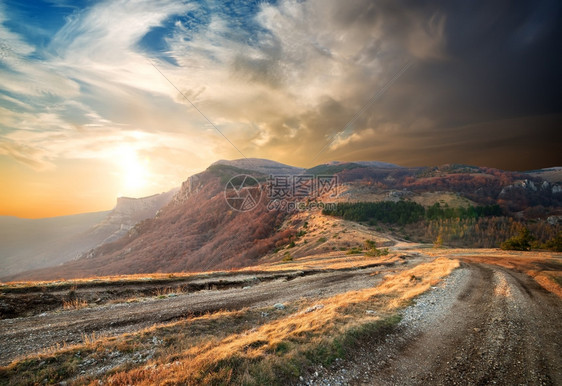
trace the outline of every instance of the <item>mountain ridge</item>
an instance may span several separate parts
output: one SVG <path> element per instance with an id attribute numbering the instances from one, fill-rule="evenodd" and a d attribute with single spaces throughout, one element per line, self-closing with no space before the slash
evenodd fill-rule
<path id="1" fill-rule="evenodd" d="M 288 175 L 333 173 L 338 179 L 338 193 L 334 199 L 338 202 L 412 200 L 426 207 L 437 204 L 469 206 L 498 204 L 505 214 L 516 221 L 529 220 L 545 222 L 548 217 L 555 227 L 558 216 L 562 215 L 562 189 L 558 183 L 551 183 L 533 174 L 465 165 L 449 164 L 433 167 L 408 168 L 374 161 L 370 163 L 336 162 L 318 165 L 309 169 L 298 168 L 264 159 L 241 159 L 229 161 L 221 160 L 212 164 L 204 171 L 188 177 L 181 187 L 157 213 L 131 227 L 118 230 L 120 234 L 88 252 L 80 259 L 57 267 L 57 274 L 72 277 L 118 274 L 229 269 L 255 264 L 257 260 L 280 248 L 289 252 L 286 247 L 299 231 L 298 213 L 271 209 L 263 195 L 267 192 L 268 174 L 274 170 L 288 171 Z M 262 199 L 254 211 L 238 212 L 229 207 L 224 196 L 227 182 L 236 174 L 257 172 L 261 186 L 252 189 L 261 189 Z M 53 277 L 55 271 L 47 269 L 11 277 L 43 279 Z M 135 199 L 124 198 L 120 201 L 125 205 Z M 274 259 L 282 256 L 272 255 Z"/>

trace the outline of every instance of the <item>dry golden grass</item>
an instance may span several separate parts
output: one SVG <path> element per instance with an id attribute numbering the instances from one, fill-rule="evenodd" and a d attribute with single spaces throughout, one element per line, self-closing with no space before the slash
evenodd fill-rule
<path id="1" fill-rule="evenodd" d="M 368 265 L 381 263 L 388 263 L 397 260 L 395 256 L 374 257 L 361 255 L 354 256 L 342 255 L 343 251 L 325 253 L 320 256 L 305 257 L 296 259 L 290 262 L 276 262 L 225 271 L 219 271 L 164 273 L 142 274 L 106 276 L 66 280 L 40 281 L 24 281 L 0 283 L 0 287 L 5 289 L 14 288 L 62 286 L 68 287 L 70 286 L 74 291 L 82 285 L 89 285 L 93 283 L 101 285 L 123 282 L 131 282 L 144 281 L 149 282 L 153 280 L 174 281 L 199 276 L 207 277 L 214 274 L 222 274 L 230 272 L 241 272 L 264 271 L 266 272 L 311 269 L 334 269 L 359 268 Z M 181 292 L 178 288 L 170 288 L 168 289 L 161 289 L 155 292 L 155 296 L 166 295 Z"/>
<path id="2" fill-rule="evenodd" d="M 94 331 L 93 333 L 89 334 L 83 334 L 82 337 L 84 345 L 92 345 L 100 338 L 96 338 L 96 335 Z"/>
<path id="3" fill-rule="evenodd" d="M 110 284 L 114 282 L 126 282 L 158 280 L 175 280 L 190 277 L 195 275 L 199 275 L 202 273 L 184 272 L 178 273 L 162 273 L 140 274 L 123 275 L 101 276 L 73 279 L 63 279 L 44 281 L 16 281 L 0 283 L 0 288 L 10 288 L 54 286 L 71 286 L 78 287 L 83 284 L 99 283 L 100 284 Z M 214 273 L 214 271 L 204 272 L 208 274 Z"/>
<path id="4" fill-rule="evenodd" d="M 387 277 L 380 285 L 368 289 L 341 294 L 322 301 L 322 307 L 315 307 L 308 304 L 308 308 L 242 333 L 233 334 L 224 338 L 212 339 L 205 343 L 196 345 L 180 353 L 174 354 L 174 359 L 166 358 L 152 365 L 114 374 L 107 379 L 108 383 L 117 385 L 134 384 L 150 385 L 155 384 L 228 383 L 252 383 L 256 381 L 255 368 L 259 368 L 260 376 L 264 376 L 282 361 L 284 357 L 288 361 L 324 343 L 328 337 L 335 338 L 344 336 L 347 332 L 381 318 L 365 314 L 366 307 L 376 308 L 379 314 L 386 317 L 416 296 L 422 293 L 458 266 L 458 261 L 444 258 L 440 258 L 429 263 L 421 264 L 413 268 Z"/>
<path id="5" fill-rule="evenodd" d="M 393 263 L 399 260 L 396 255 L 378 256 L 367 256 L 363 254 L 355 255 L 346 255 L 342 257 L 341 252 L 337 253 L 324 254 L 321 256 L 299 258 L 289 262 L 282 262 L 266 264 L 259 266 L 260 271 L 288 271 L 310 269 L 331 269 L 335 270 L 353 268 L 359 268 L 379 264 Z M 249 270 L 248 271 L 256 270 L 258 267 L 247 267 L 241 271 Z"/>
<path id="6" fill-rule="evenodd" d="M 79 309 L 84 308 L 88 306 L 87 302 L 81 299 L 71 299 L 73 300 L 63 301 L 63 309 L 67 310 L 74 309 Z"/>
<path id="7" fill-rule="evenodd" d="M 562 277 L 562 259 L 554 259 L 550 253 L 540 253 L 538 256 L 535 252 L 535 255 L 525 256 L 510 255 L 510 254 L 487 256 L 466 256 L 461 260 L 497 265 L 523 272 L 534 278 L 535 281 L 544 288 L 562 298 L 562 288 L 555 278 Z"/>
<path id="8" fill-rule="evenodd" d="M 50 383 L 54 383 L 78 376 L 81 368 L 76 366 L 87 359 L 97 361 L 107 366 L 111 366 L 115 353 L 132 356 L 139 352 L 154 350 L 155 357 L 163 357 L 168 358 L 179 352 L 185 351 L 192 346 L 206 341 L 211 337 L 226 336 L 235 332 L 240 332 L 248 328 L 248 323 L 255 324 L 260 320 L 262 310 L 253 310 L 243 309 L 236 311 L 221 311 L 201 316 L 188 318 L 169 323 L 155 325 L 133 333 L 128 333 L 118 336 L 105 336 L 94 333 L 82 335 L 82 343 L 76 344 L 58 343 L 39 352 L 25 356 L 0 369 L 0 384 L 18 385 L 23 384 L 42 384 L 46 378 Z M 81 384 L 88 383 L 88 378 L 83 378 L 75 382 Z M 157 346 L 153 345 L 155 338 L 160 342 Z"/>
<path id="9" fill-rule="evenodd" d="M 555 273 L 548 274 L 544 273 L 538 273 L 533 276 L 534 273 L 529 273 L 542 287 L 551 292 L 555 294 L 562 299 L 562 286 L 558 283 L 562 282 L 562 272 L 557 272 Z"/>

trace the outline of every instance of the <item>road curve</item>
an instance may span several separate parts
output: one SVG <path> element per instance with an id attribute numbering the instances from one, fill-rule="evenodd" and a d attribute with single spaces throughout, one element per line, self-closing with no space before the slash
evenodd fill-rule
<path id="1" fill-rule="evenodd" d="M 531 277 L 513 270 L 485 264 L 463 263 L 461 268 L 453 272 L 442 284 L 418 298 L 415 305 L 403 310 L 404 318 L 395 331 L 376 340 L 362 342 L 349 360 L 338 361 L 331 369 L 314 369 L 308 378 L 302 378 L 302 384 L 357 385 L 480 385 L 493 384 L 516 385 L 562 385 L 562 300 L 540 287 Z M 145 302 L 120 304 L 11 319 L 0 320 L 0 362 L 3 366 L 19 356 L 36 352 L 60 342 L 77 343 L 83 339 L 82 334 L 102 331 L 111 335 L 138 330 L 151 325 L 181 318 L 187 315 L 219 310 L 271 305 L 277 302 L 293 301 L 303 297 L 319 298 L 375 285 L 381 280 L 381 273 L 393 267 L 378 267 L 353 271 L 321 273 L 289 280 L 277 280 L 245 288 L 236 288 L 218 291 L 202 291 L 159 300 L 155 298 Z"/>
<path id="2" fill-rule="evenodd" d="M 562 300 L 538 285 L 531 277 L 516 271 L 492 265 L 463 263 L 445 282 L 444 288 L 431 291 L 421 296 L 413 307 L 406 310 L 404 319 L 396 331 L 385 337 L 383 341 L 364 343 L 350 360 L 341 361 L 329 369 L 321 369 L 302 381 L 309 384 L 392 385 L 483 385 L 493 384 L 506 385 L 562 385 Z"/>

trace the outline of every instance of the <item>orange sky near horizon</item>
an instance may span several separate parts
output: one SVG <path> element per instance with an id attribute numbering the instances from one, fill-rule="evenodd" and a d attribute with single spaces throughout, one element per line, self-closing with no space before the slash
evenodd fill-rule
<path id="1" fill-rule="evenodd" d="M 52 171 L 37 172 L 23 165 L 7 161 L 5 157 L 0 156 L 0 178 L 2 182 L 2 189 L 0 189 L 0 215 L 27 218 L 39 218 L 61 216 L 89 212 L 109 210 L 114 206 L 117 195 L 116 187 L 118 182 L 115 176 L 108 172 L 109 168 L 98 167 L 92 162 L 78 161 L 59 165 L 57 169 Z"/>

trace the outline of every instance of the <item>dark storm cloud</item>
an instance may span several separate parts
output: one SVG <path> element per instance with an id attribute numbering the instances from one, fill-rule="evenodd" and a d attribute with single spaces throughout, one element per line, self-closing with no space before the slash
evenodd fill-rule
<path id="1" fill-rule="evenodd" d="M 408 7 L 405 13 L 389 8 L 380 9 L 368 17 L 375 23 L 389 15 L 392 21 L 385 31 L 385 36 L 394 32 L 398 35 L 390 38 L 397 47 L 406 49 L 410 55 L 415 53 L 409 43 L 407 27 L 400 32 L 399 26 L 411 19 L 413 13 L 418 20 L 431 20 L 437 13 L 446 20 L 439 53 L 441 57 L 428 57 L 417 60 L 411 70 L 378 101 L 363 120 L 355 126 L 355 133 L 341 139 L 342 145 L 337 147 L 330 158 L 363 159 L 380 159 L 411 165 L 459 162 L 500 167 L 510 169 L 528 169 L 562 164 L 562 88 L 560 70 L 562 66 L 561 45 L 561 5 L 558 1 L 514 2 L 460 2 L 426 3 L 422 6 Z M 353 15 L 341 14 L 342 23 L 352 22 Z"/>
<path id="2" fill-rule="evenodd" d="M 558 68 L 562 68 L 560 52 L 560 3 L 550 0 L 510 2 L 373 1 L 369 0 L 348 2 L 311 0 L 306 2 L 282 2 L 274 7 L 265 7 L 256 18 L 261 27 L 257 45 L 248 50 L 239 51 L 230 64 L 233 78 L 266 88 L 263 95 L 250 101 L 256 108 L 252 111 L 240 100 L 218 102 L 216 112 L 231 110 L 230 116 L 258 123 L 259 133 L 252 132 L 241 145 L 249 154 L 256 154 L 255 141 L 258 137 L 262 156 L 275 155 L 284 161 L 305 165 L 337 159 L 375 159 L 410 165 L 456 162 L 520 169 L 549 166 L 562 163 L 556 147 L 560 144 L 561 83 Z M 413 66 L 385 92 L 352 126 L 341 132 L 346 123 L 407 62 Z M 316 159 L 312 158 L 335 136 L 335 141 Z"/>

